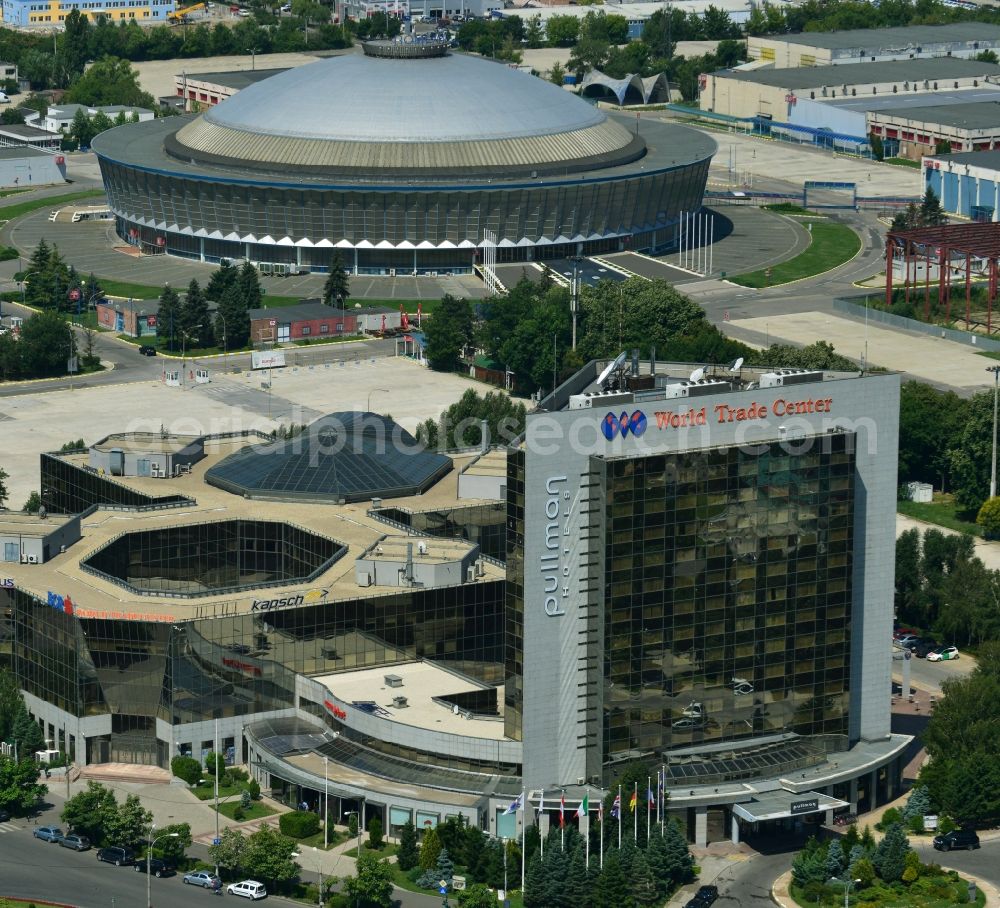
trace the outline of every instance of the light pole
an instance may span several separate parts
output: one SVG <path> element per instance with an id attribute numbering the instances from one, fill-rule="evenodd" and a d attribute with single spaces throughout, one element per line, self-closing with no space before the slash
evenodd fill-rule
<path id="1" fill-rule="evenodd" d="M 228 353 L 227 344 L 227 332 L 226 321 L 224 316 L 221 311 L 217 311 L 217 317 L 221 319 L 223 328 L 224 356 L 224 364 L 225 362 L 225 357 Z"/>
<path id="2" fill-rule="evenodd" d="M 996 497 L 997 470 L 997 427 L 998 405 L 998 387 L 1000 387 L 1000 365 L 986 367 L 986 372 L 992 372 L 994 376 L 994 397 L 993 420 L 992 455 L 990 481 L 990 498 Z"/>
<path id="3" fill-rule="evenodd" d="M 22 274 L 19 282 L 21 286 L 22 301 L 22 305 L 25 305 L 25 286 L 27 278 L 41 273 L 37 271 L 32 272 L 28 272 L 27 274 Z"/>
<path id="4" fill-rule="evenodd" d="M 357 835 L 356 858 L 356 869 L 360 862 L 361 844 L 361 814 L 362 802 L 359 802 L 359 810 L 347 811 L 342 814 L 346 817 L 353 815 L 357 817 Z M 356 904 L 360 904 L 360 892 L 359 892 Z"/>
<path id="5" fill-rule="evenodd" d="M 371 398 L 374 393 L 392 393 L 387 389 L 381 388 L 377 388 L 371 390 L 368 395 L 367 408 L 367 412 L 371 412 Z"/>
<path id="6" fill-rule="evenodd" d="M 861 882 L 861 879 L 843 879 L 839 877 L 831 877 L 830 882 L 839 882 L 843 884 L 844 888 L 844 908 L 849 908 L 849 902 L 850 892 L 853 887 Z"/>
<path id="7" fill-rule="evenodd" d="M 147 908 L 152 908 L 151 899 L 151 885 L 150 881 L 151 873 L 151 859 L 152 851 L 158 841 L 165 838 L 176 838 L 180 835 L 176 832 L 162 834 L 154 839 L 152 835 L 155 828 L 155 824 L 150 826 L 150 836 L 151 840 L 147 848 L 146 865 L 146 897 Z"/>
<path id="8" fill-rule="evenodd" d="M 324 767 L 324 850 L 328 849 L 329 845 L 328 838 L 328 757 L 324 755 L 323 759 Z"/>
<path id="9" fill-rule="evenodd" d="M 186 381 L 185 377 L 186 367 L 186 342 L 190 339 L 191 333 L 202 328 L 201 323 L 186 330 L 181 328 L 182 338 L 182 373 L 181 377 L 182 381 L 182 386 L 186 387 Z"/>

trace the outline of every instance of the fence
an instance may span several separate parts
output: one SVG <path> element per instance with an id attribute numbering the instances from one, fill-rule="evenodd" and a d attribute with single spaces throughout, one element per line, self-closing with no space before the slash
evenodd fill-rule
<path id="1" fill-rule="evenodd" d="M 978 334 L 927 323 L 883 311 L 869 306 L 866 311 L 868 319 L 883 326 L 898 330 L 914 331 L 965 345 L 973 345 L 981 350 L 991 352 L 1000 352 L 1000 342 Z M 864 297 L 834 299 L 833 304 L 834 311 L 847 315 L 854 319 L 863 319 L 865 315 Z"/>

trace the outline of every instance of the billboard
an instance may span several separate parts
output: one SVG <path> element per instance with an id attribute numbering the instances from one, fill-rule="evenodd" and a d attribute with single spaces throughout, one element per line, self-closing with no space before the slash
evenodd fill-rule
<path id="1" fill-rule="evenodd" d="M 286 366 L 284 351 L 278 350 L 272 350 L 270 351 L 253 351 L 251 355 L 251 363 L 253 369 L 277 368 Z"/>

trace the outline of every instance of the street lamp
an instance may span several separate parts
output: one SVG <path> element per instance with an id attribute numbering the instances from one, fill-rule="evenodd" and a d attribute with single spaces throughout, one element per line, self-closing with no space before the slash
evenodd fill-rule
<path id="1" fill-rule="evenodd" d="M 148 846 L 146 860 L 146 897 L 147 908 L 152 908 L 151 899 L 151 885 L 150 881 L 151 873 L 151 859 L 152 851 L 158 841 L 165 838 L 178 838 L 180 833 L 174 832 L 163 834 L 151 840 Z M 150 838 L 155 828 L 155 823 L 150 828 Z"/>
<path id="2" fill-rule="evenodd" d="M 22 301 L 22 305 L 25 305 L 25 284 L 28 277 L 40 274 L 39 270 L 33 272 L 29 272 L 26 274 L 22 274 L 19 282 L 21 286 Z"/>
<path id="3" fill-rule="evenodd" d="M 996 497 L 997 469 L 997 444 L 998 386 L 1000 386 L 1000 365 L 986 367 L 986 372 L 992 372 L 994 376 L 994 397 L 993 420 L 992 455 L 990 481 L 990 498 Z"/>
<path id="4" fill-rule="evenodd" d="M 226 321 L 224 316 L 220 310 L 216 312 L 217 317 L 221 319 L 223 328 L 224 353 L 224 357 L 228 354 L 227 342 L 227 332 Z"/>
<path id="5" fill-rule="evenodd" d="M 839 877 L 831 877 L 829 882 L 838 882 L 844 885 L 844 908 L 849 908 L 849 898 L 851 889 L 856 885 L 862 882 L 860 879 L 843 879 Z"/>
<path id="6" fill-rule="evenodd" d="M 328 834 L 328 758 L 325 754 L 323 758 L 324 768 L 324 849 L 329 849 Z"/>
<path id="7" fill-rule="evenodd" d="M 388 389 L 380 388 L 376 388 L 371 390 L 368 395 L 367 408 L 367 412 L 371 412 L 371 398 L 374 393 L 391 393 Z"/>
<path id="8" fill-rule="evenodd" d="M 202 324 L 192 326 L 186 330 L 181 328 L 182 338 L 182 372 L 181 377 L 182 381 L 182 385 L 186 386 L 185 374 L 186 370 L 186 342 L 189 340 L 192 333 L 202 328 Z"/>
<path id="9" fill-rule="evenodd" d="M 359 810 L 347 811 L 343 814 L 346 818 L 353 815 L 357 817 L 357 836 L 356 859 L 356 869 L 358 865 L 361 851 L 361 835 L 362 819 L 363 801 L 359 803 Z M 360 904 L 360 891 L 358 894 L 358 900 L 356 904 Z"/>

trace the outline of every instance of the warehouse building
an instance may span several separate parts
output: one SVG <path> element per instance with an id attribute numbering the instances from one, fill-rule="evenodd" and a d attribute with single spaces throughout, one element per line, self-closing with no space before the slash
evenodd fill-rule
<path id="1" fill-rule="evenodd" d="M 946 143 L 954 153 L 993 150 L 1000 142 L 1000 100 L 987 102 L 908 108 L 898 111 L 887 110 L 871 112 L 868 116 L 869 132 L 896 146 L 898 156 L 916 160 L 935 152 L 939 144 Z"/>
<path id="2" fill-rule="evenodd" d="M 925 187 L 932 188 L 946 212 L 978 221 L 1000 221 L 1000 150 L 990 150 L 924 157 L 922 167 Z"/>
<path id="3" fill-rule="evenodd" d="M 286 71 L 284 68 L 257 70 L 255 69 L 191 74 L 183 73 L 175 76 L 175 92 L 177 97 L 184 100 L 186 111 L 194 111 L 218 104 L 251 85 Z"/>
<path id="4" fill-rule="evenodd" d="M 1000 25 L 977 22 L 960 22 L 941 25 L 915 25 L 886 28 L 804 33 L 776 36 L 751 36 L 747 38 L 748 58 L 771 63 L 777 68 L 806 67 L 940 57 L 972 58 L 986 50 L 1000 50 Z"/>
<path id="5" fill-rule="evenodd" d="M 65 156 L 55 151 L 25 146 L 0 147 L 0 188 L 21 188 L 61 183 L 66 181 L 66 171 Z"/>
<path id="6" fill-rule="evenodd" d="M 1000 66 L 971 60 L 944 57 L 890 62 L 859 63 L 851 67 L 798 67 L 786 69 L 731 70 L 701 75 L 700 106 L 702 110 L 739 118 L 762 118 L 788 122 L 797 104 L 804 100 L 821 101 L 839 99 L 879 100 L 886 97 L 971 88 L 1000 83 Z"/>

